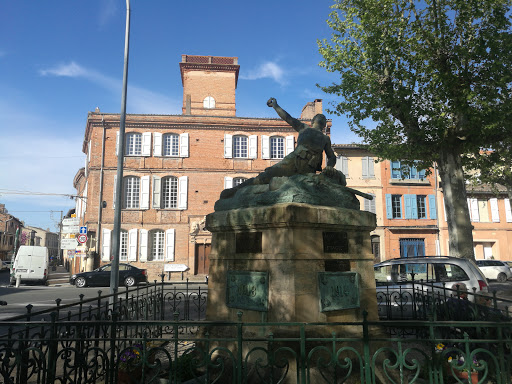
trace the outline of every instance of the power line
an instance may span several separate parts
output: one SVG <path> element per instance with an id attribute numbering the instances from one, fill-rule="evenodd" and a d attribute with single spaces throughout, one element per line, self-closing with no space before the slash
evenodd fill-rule
<path id="1" fill-rule="evenodd" d="M 78 197 L 77 195 L 69 194 L 56 193 L 38 192 L 28 191 L 14 190 L 0 189 L 0 194 L 24 195 L 28 195 L 49 196 L 60 196 L 72 198 Z"/>

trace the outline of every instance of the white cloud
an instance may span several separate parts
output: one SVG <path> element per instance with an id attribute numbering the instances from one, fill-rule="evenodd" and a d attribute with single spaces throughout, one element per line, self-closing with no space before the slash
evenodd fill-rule
<path id="1" fill-rule="evenodd" d="M 129 85 L 127 95 L 128 113 L 154 114 L 179 113 L 181 109 L 181 103 L 176 100 L 156 92 L 151 91 L 140 87 Z M 62 64 L 52 68 L 40 70 L 40 74 L 44 76 L 83 78 L 97 85 L 110 92 L 116 99 L 120 99 L 122 88 L 122 81 L 102 74 L 98 72 L 84 67 L 74 62 L 66 64 Z"/>
<path id="2" fill-rule="evenodd" d="M 49 76 L 51 75 L 59 77 L 86 77 L 89 75 L 85 69 L 74 62 L 67 64 L 62 64 L 57 67 L 39 71 L 42 76 Z"/>
<path id="3" fill-rule="evenodd" d="M 240 77 L 241 79 L 250 80 L 255 80 L 265 78 L 270 78 L 272 79 L 281 85 L 285 85 L 287 83 L 286 78 L 286 73 L 277 63 L 273 62 L 265 62 L 255 69 L 249 70 L 247 74 L 243 75 L 241 73 Z"/>
<path id="4" fill-rule="evenodd" d="M 116 0 L 105 0 L 100 3 L 101 5 L 100 13 L 99 18 L 99 23 L 101 27 L 108 25 L 111 21 L 120 11 Z"/>

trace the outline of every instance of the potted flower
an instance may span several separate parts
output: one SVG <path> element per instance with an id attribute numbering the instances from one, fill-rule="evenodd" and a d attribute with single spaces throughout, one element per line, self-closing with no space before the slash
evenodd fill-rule
<path id="1" fill-rule="evenodd" d="M 472 384 L 478 384 L 478 373 L 475 368 L 479 366 L 479 363 L 475 356 L 473 360 L 472 364 L 467 364 L 463 356 L 454 355 L 456 356 L 448 356 L 448 372 L 451 377 L 455 377 L 460 379 L 464 379 L 468 382 Z"/>
<path id="2" fill-rule="evenodd" d="M 141 356 L 143 349 L 143 344 L 138 343 L 124 349 L 119 356 L 118 363 L 118 373 L 117 384 L 134 384 L 139 382 L 142 371 Z"/>

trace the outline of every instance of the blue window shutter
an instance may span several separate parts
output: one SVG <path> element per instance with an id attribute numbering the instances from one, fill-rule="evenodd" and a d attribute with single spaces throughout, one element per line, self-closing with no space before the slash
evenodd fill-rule
<path id="1" fill-rule="evenodd" d="M 436 204 L 435 195 L 428 195 L 429 205 L 430 218 L 433 219 L 437 219 Z"/>
<path id="2" fill-rule="evenodd" d="M 419 171 L 418 176 L 419 179 L 425 179 L 425 174 L 426 170 L 422 169 L 424 170 Z"/>
<path id="3" fill-rule="evenodd" d="M 413 195 L 408 194 L 404 195 L 405 216 L 405 219 L 412 219 L 412 196 L 415 196 Z"/>
<path id="4" fill-rule="evenodd" d="M 417 171 L 417 168 L 414 166 L 410 167 L 409 168 L 410 172 L 409 173 L 409 178 L 412 179 L 416 179 L 418 178 L 417 173 L 418 175 Z"/>
<path id="5" fill-rule="evenodd" d="M 392 209 L 391 194 L 387 194 L 385 195 L 386 207 L 386 216 L 388 219 L 392 219 L 393 218 Z"/>
<path id="6" fill-rule="evenodd" d="M 411 209 L 412 207 L 411 214 L 411 218 L 414 219 L 418 219 L 418 208 L 417 199 L 417 195 L 411 195 Z"/>
<path id="7" fill-rule="evenodd" d="M 397 179 L 401 178 L 400 166 L 400 162 L 398 161 L 392 161 L 391 164 L 391 175 L 392 179 Z"/>

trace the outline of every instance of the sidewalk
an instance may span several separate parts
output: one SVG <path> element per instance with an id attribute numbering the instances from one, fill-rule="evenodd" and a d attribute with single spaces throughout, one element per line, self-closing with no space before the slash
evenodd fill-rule
<path id="1" fill-rule="evenodd" d="M 70 274 L 65 268 L 64 266 L 58 266 L 57 265 L 56 270 L 52 270 L 52 267 L 49 268 L 48 281 L 48 285 L 52 285 L 53 286 L 63 284 L 69 284 L 69 280 Z"/>

